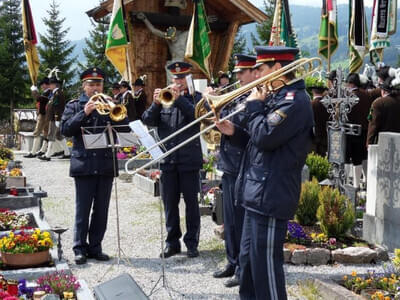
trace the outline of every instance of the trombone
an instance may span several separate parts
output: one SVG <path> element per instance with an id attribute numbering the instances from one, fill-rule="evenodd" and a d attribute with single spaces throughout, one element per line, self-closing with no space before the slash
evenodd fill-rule
<path id="1" fill-rule="evenodd" d="M 220 112 L 223 107 L 234 99 L 261 85 L 266 85 L 270 93 L 272 93 L 280 89 L 286 85 L 290 85 L 304 78 L 321 69 L 322 65 L 322 62 L 320 58 L 315 57 L 313 58 L 301 58 L 283 67 L 276 71 L 266 75 L 254 81 L 231 92 L 220 96 L 206 95 L 196 104 L 195 115 L 196 119 L 176 132 L 170 135 L 134 157 L 128 160 L 125 165 L 125 171 L 129 174 L 135 174 L 161 160 L 201 135 L 214 128 L 216 124 L 210 116 L 214 115 L 214 118 L 218 118 Z M 129 164 L 144 154 L 157 147 L 193 125 L 205 121 L 213 123 L 191 137 L 167 151 L 158 158 L 153 160 L 139 168 L 133 171 L 128 170 Z M 277 81 L 283 76 L 302 70 L 304 71 L 301 75 L 285 83 L 283 82 L 278 86 L 273 86 L 273 83 Z M 222 121 L 227 120 L 244 109 L 245 107 L 244 103 L 241 103 L 237 109 L 230 114 L 219 120 Z M 207 103 L 211 110 L 207 110 Z"/>

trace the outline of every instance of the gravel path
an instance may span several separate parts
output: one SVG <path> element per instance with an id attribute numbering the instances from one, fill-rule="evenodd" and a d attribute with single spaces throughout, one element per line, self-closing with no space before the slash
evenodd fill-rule
<path id="1" fill-rule="evenodd" d="M 90 288 L 126 272 L 132 276 L 145 293 L 148 295 L 160 277 L 161 272 L 160 247 L 160 233 L 159 200 L 139 190 L 131 183 L 126 183 L 121 180 L 117 179 L 120 219 L 121 247 L 124 253 L 119 265 L 117 261 L 117 239 L 115 193 L 113 192 L 109 212 L 108 227 L 103 244 L 103 251 L 115 258 L 108 262 L 98 262 L 90 259 L 86 265 L 76 266 L 73 261 L 72 242 L 74 211 L 74 186 L 73 179 L 68 175 L 69 169 L 69 160 L 52 159 L 49 163 L 35 159 L 24 159 L 20 153 L 16 152 L 16 159 L 22 160 L 28 184 L 35 187 L 40 186 L 48 193 L 48 198 L 42 199 L 46 218 L 51 226 L 60 226 L 70 228 L 67 232 L 63 234 L 63 244 L 64 256 L 69 263 L 72 271 L 78 278 L 86 280 Z M 171 298 L 165 289 L 159 289 L 149 299 L 238 299 L 238 288 L 225 288 L 223 284 L 224 279 L 214 279 L 211 273 L 225 264 L 225 255 L 223 242 L 217 239 L 213 233 L 215 225 L 209 216 L 203 216 L 201 220 L 201 232 L 199 249 L 200 257 L 190 259 L 186 257 L 186 250 L 182 242 L 182 254 L 170 258 L 165 261 L 166 278 L 171 291 Z M 363 273 L 374 267 L 380 269 L 380 266 L 363 265 L 359 266 L 347 266 L 339 265 L 318 267 L 285 265 L 287 277 L 289 299 L 303 299 L 299 292 L 298 281 L 314 278 L 325 278 L 341 276 L 348 274 L 355 270 L 359 273 Z M 181 223 L 184 224 L 184 206 L 182 206 Z"/>

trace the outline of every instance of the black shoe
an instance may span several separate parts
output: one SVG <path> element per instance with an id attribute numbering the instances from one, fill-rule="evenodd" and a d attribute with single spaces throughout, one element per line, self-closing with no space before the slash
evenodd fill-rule
<path id="1" fill-rule="evenodd" d="M 238 286 L 239 284 L 239 278 L 237 276 L 233 276 L 235 277 L 229 279 L 224 283 L 225 287 L 229 287 L 227 288 Z"/>
<path id="2" fill-rule="evenodd" d="M 51 155 L 51 157 L 56 157 L 57 156 L 64 155 L 64 151 L 59 151 L 61 152 L 57 152 Z"/>
<path id="3" fill-rule="evenodd" d="M 40 151 L 35 154 L 37 156 L 41 156 L 45 154 L 45 152 Z"/>
<path id="4" fill-rule="evenodd" d="M 175 248 L 169 247 L 167 246 L 164 250 L 164 258 L 168 258 L 174 255 L 181 253 L 181 249 L 179 248 Z M 160 255 L 160 259 L 162 256 L 162 252 Z"/>
<path id="5" fill-rule="evenodd" d="M 36 157 L 36 154 L 29 153 L 29 154 L 22 156 L 25 158 L 32 158 Z"/>
<path id="6" fill-rule="evenodd" d="M 62 159 L 70 159 L 71 157 L 71 155 L 66 155 L 64 154 L 60 157 L 57 158 Z"/>
<path id="7" fill-rule="evenodd" d="M 227 265 L 226 265 L 224 269 L 219 271 L 217 271 L 213 273 L 213 277 L 216 278 L 232 277 L 234 275 L 235 271 L 235 267 L 229 264 Z"/>
<path id="8" fill-rule="evenodd" d="M 192 248 L 194 249 L 188 249 L 187 252 L 187 257 L 191 258 L 198 257 L 199 255 L 199 250 L 198 252 L 197 248 Z"/>
<path id="9" fill-rule="evenodd" d="M 87 257 L 90 258 L 100 261 L 109 261 L 110 259 L 110 258 L 107 254 L 100 252 L 101 253 L 93 254 L 88 254 Z"/>
<path id="10" fill-rule="evenodd" d="M 77 265 L 85 264 L 87 261 L 86 256 L 82 254 L 76 254 L 74 260 Z"/>
<path id="11" fill-rule="evenodd" d="M 43 155 L 44 156 L 38 156 L 38 159 L 45 161 L 49 161 L 52 159 L 50 158 L 49 158 Z"/>

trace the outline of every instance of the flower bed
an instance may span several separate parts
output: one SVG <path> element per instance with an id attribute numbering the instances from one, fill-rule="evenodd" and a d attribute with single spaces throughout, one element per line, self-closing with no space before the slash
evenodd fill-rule
<path id="1" fill-rule="evenodd" d="M 33 215 L 31 214 L 23 214 L 19 215 L 15 212 L 7 209 L 0 209 L 0 231 L 16 230 L 25 229 L 29 229 L 33 227 L 36 227 L 36 224 L 33 219 Z"/>
<path id="2" fill-rule="evenodd" d="M 395 249 L 395 257 L 390 264 L 384 265 L 384 273 L 377 273 L 373 270 L 368 271 L 368 274 L 364 276 L 360 276 L 354 271 L 350 274 L 343 277 L 341 284 L 349 290 L 361 295 L 366 299 L 393 300 L 400 300 L 400 249 Z"/>

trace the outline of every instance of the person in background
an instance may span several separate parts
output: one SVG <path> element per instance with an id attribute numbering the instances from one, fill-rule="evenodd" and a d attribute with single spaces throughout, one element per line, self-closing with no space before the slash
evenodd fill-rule
<path id="1" fill-rule="evenodd" d="M 112 84 L 111 92 L 112 94 L 112 101 L 116 104 L 120 104 L 121 101 L 120 96 L 121 98 L 120 90 L 120 86 L 118 82 L 116 82 Z"/>
<path id="2" fill-rule="evenodd" d="M 39 86 L 42 92 L 40 94 L 36 86 L 31 87 L 32 96 L 36 100 L 37 114 L 37 119 L 35 128 L 33 134 L 34 138 L 32 148 L 30 152 L 26 155 L 23 156 L 26 158 L 32 158 L 38 156 L 40 151 L 39 151 L 41 143 L 41 134 L 43 134 L 44 138 L 47 138 L 48 128 L 48 122 L 46 122 L 46 107 L 48 102 L 51 95 L 51 91 L 49 83 L 49 78 L 45 77 L 39 82 Z"/>
<path id="3" fill-rule="evenodd" d="M 120 95 L 121 103 L 121 104 L 125 105 L 128 113 L 128 117 L 129 121 L 133 121 L 137 119 L 137 115 L 136 106 L 132 95 L 131 88 L 129 82 L 123 80 L 120 84 L 120 89 L 121 97 Z"/>
<path id="4" fill-rule="evenodd" d="M 133 87 L 134 90 L 133 97 L 135 105 L 136 113 L 136 117 L 137 119 L 141 119 L 143 114 L 146 109 L 147 100 L 147 96 L 144 90 L 145 84 L 143 78 L 139 78 L 135 80 Z"/>

